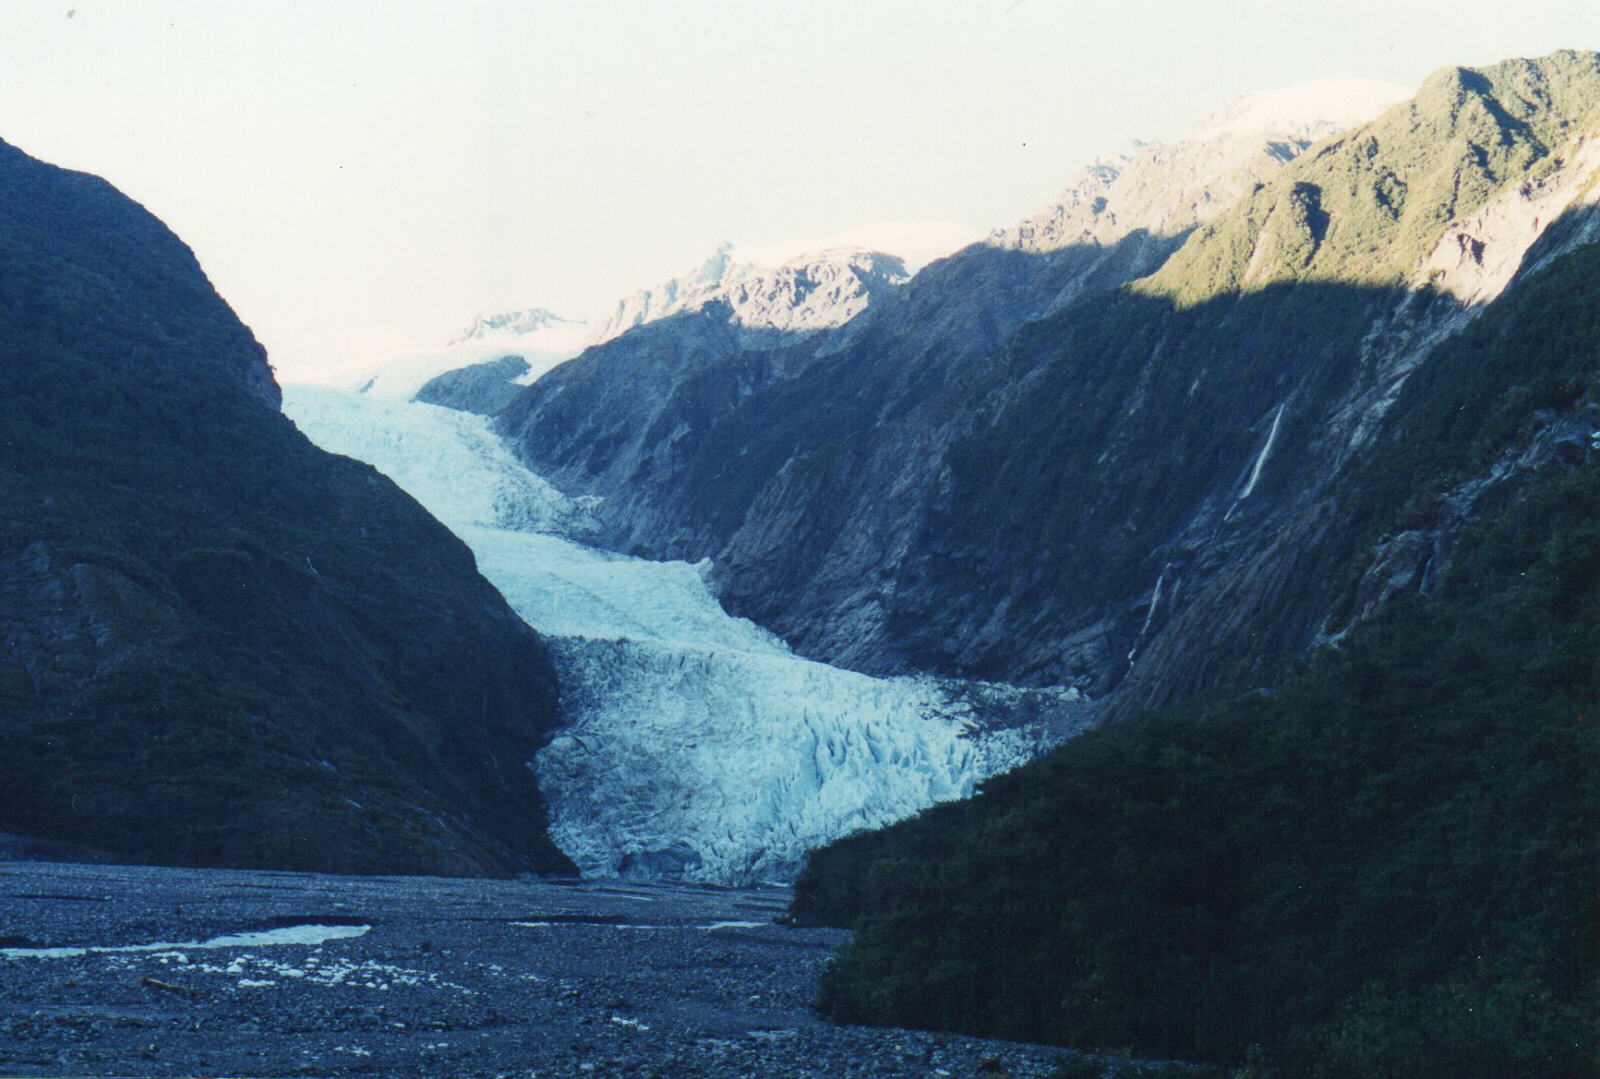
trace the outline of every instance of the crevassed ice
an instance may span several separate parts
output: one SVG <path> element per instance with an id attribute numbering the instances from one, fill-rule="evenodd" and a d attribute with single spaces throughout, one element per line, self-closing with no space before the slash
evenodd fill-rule
<path id="1" fill-rule="evenodd" d="M 753 623 L 726 615 L 705 583 L 705 565 L 649 561 L 594 549 L 572 539 L 588 528 L 584 507 L 520 465 L 480 416 L 322 387 L 286 387 L 284 409 L 318 445 L 375 464 L 456 532 L 474 551 L 481 571 L 526 621 L 545 634 L 560 675 L 566 723 L 534 762 L 557 844 L 590 876 L 675 877 L 731 884 L 790 878 L 805 851 L 855 829 L 882 825 L 939 801 L 969 795 L 979 780 L 1031 758 L 1087 720 L 1085 704 L 1072 689 L 1031 689 L 920 678 L 875 678 L 796 657 L 780 639 Z"/>

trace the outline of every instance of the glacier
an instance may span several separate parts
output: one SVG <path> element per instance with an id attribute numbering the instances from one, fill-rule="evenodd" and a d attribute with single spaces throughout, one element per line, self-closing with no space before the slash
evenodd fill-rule
<path id="1" fill-rule="evenodd" d="M 730 885 L 791 880 L 806 851 L 852 831 L 891 823 L 937 802 L 967 796 L 986 777 L 1026 762 L 1090 723 L 1094 706 L 1071 687 L 1026 688 L 919 676 L 876 678 L 797 657 L 774 633 L 725 613 L 707 584 L 710 562 L 652 561 L 598 549 L 583 542 L 593 531 L 594 500 L 568 496 L 518 462 L 484 418 L 391 396 L 330 387 L 285 386 L 284 412 L 322 448 L 372 463 L 468 543 L 482 571 L 523 619 L 545 636 L 560 678 L 565 723 L 532 763 L 548 805 L 551 836 L 587 876 L 680 879 Z"/>
<path id="2" fill-rule="evenodd" d="M 510 356 L 524 360 L 528 369 L 514 381 L 525 386 L 583 351 L 593 333 L 587 322 L 558 316 L 540 307 L 473 318 L 472 323 L 443 346 L 398 355 L 375 367 L 356 367 L 357 375 L 343 370 L 332 373 L 326 384 L 373 396 L 410 400 L 434 376 Z"/>

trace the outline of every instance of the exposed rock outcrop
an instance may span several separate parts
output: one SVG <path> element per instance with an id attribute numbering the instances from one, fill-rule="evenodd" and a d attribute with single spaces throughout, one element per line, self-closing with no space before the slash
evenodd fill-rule
<path id="1" fill-rule="evenodd" d="M 1319 638 L 1358 545 L 1336 499 L 1408 378 L 1509 286 L 1593 234 L 1600 57 L 1564 52 L 1544 59 L 1443 72 L 1377 119 L 1311 144 L 1305 130 L 1244 143 L 1236 131 L 1099 165 L 1044 215 L 930 267 L 841 329 L 801 345 L 785 337 L 688 365 L 684 356 L 716 332 L 715 319 L 675 324 L 672 346 L 623 337 L 531 387 L 501 417 L 529 462 L 571 491 L 605 496 L 601 514 L 612 540 L 627 549 L 715 560 L 715 580 L 728 607 L 776 630 L 807 654 L 876 672 L 930 669 L 973 677 L 1075 684 L 1152 705 L 1252 671 Z M 653 411 L 643 416 L 622 386 L 642 386 Z"/>

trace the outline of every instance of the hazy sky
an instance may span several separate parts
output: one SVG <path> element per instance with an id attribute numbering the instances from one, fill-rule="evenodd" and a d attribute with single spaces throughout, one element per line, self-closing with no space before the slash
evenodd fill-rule
<path id="1" fill-rule="evenodd" d="M 1063 0 L 610 0 L 503 2 L 136 2 L 6 0 L 0 7 L 0 138 L 44 160 L 101 174 L 161 217 L 194 248 L 210 277 L 290 377 L 440 343 L 480 312 L 538 305 L 578 317 L 699 261 L 721 239 L 756 246 L 888 220 L 947 220 L 982 229 L 1009 224 L 1042 205 L 1100 150 L 1127 149 L 1133 139 L 1173 140 L 1228 95 L 1336 75 L 1416 83 L 1438 67 L 1600 45 L 1600 5 L 1591 0 L 1509 4 L 1502 0 L 1291 0 L 1067 2 Z"/>

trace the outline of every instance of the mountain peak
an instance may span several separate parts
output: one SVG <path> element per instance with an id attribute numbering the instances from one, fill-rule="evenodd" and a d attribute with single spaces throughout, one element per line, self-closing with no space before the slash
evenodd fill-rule
<path id="1" fill-rule="evenodd" d="M 1364 121 L 1411 95 L 1409 87 L 1366 80 L 1322 79 L 1283 89 L 1234 97 L 1205 118 L 1186 139 L 1172 144 L 1137 144 L 1132 153 L 1100 155 L 1050 205 L 1015 226 L 991 233 L 990 244 L 1042 254 L 1073 246 L 1107 246 L 1139 230 L 1155 236 L 1176 236 L 1216 216 L 1257 183 L 1265 181 L 1317 140 Z"/>
<path id="2" fill-rule="evenodd" d="M 725 240 L 718 244 L 713 254 L 706 259 L 697 272 L 689 278 L 692 284 L 714 286 L 721 283 L 728 272 L 732 261 L 733 243 Z"/>
<path id="3" fill-rule="evenodd" d="M 521 310 L 476 317 L 467 329 L 446 343 L 447 347 L 497 335 L 524 335 L 546 330 L 559 331 L 564 328 L 581 328 L 584 324 L 580 321 L 561 317 L 543 308 L 529 308 Z"/>
<path id="4" fill-rule="evenodd" d="M 621 300 L 599 326 L 590 343 L 600 344 L 641 325 L 677 315 L 699 311 L 717 303 L 726 304 L 731 321 L 747 329 L 772 329 L 798 333 L 841 326 L 867 307 L 876 292 L 902 284 L 909 278 L 904 261 L 897 256 L 847 245 L 805 250 L 789 245 L 743 252 L 724 241 L 702 265 L 680 276 Z"/>
<path id="5" fill-rule="evenodd" d="M 590 331 L 589 323 L 553 314 L 547 309 L 534 307 L 489 315 L 477 315 L 469 326 L 443 347 L 405 353 L 347 374 L 341 383 L 369 395 L 409 401 L 426 383 L 444 372 L 461 369 L 510 356 L 519 357 L 528 369 L 519 381 L 531 381 L 554 366 L 582 352 Z"/>
<path id="6" fill-rule="evenodd" d="M 1190 140 L 1207 140 L 1227 136 L 1254 135 L 1285 135 L 1314 140 L 1372 119 L 1391 106 L 1411 97 L 1416 89 L 1401 84 L 1361 79 L 1323 78 L 1269 91 L 1233 96 L 1199 122 L 1189 135 Z"/>
<path id="7" fill-rule="evenodd" d="M 740 250 L 742 259 L 757 265 L 775 267 L 795 260 L 833 251 L 848 251 L 893 256 L 902 261 L 906 274 L 913 275 L 930 262 L 943 258 L 981 239 L 983 232 L 950 221 L 882 221 L 868 223 L 825 236 L 805 238 Z"/>

